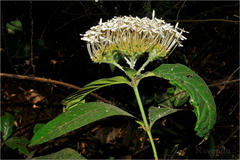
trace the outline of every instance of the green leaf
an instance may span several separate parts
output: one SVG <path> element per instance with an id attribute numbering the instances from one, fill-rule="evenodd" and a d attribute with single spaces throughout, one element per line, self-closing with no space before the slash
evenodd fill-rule
<path id="1" fill-rule="evenodd" d="M 37 157 L 32 158 L 34 159 L 85 159 L 83 160 L 87 159 L 81 155 L 76 151 L 70 148 L 67 148 L 63 149 L 55 153 L 50 154 L 43 156 Z"/>
<path id="2" fill-rule="evenodd" d="M 69 109 L 74 107 L 75 105 L 82 104 L 86 103 L 84 98 L 83 100 L 75 102 L 75 101 L 70 102 L 69 104 L 63 107 L 63 112 L 64 112 Z"/>
<path id="3" fill-rule="evenodd" d="M 166 93 L 162 93 L 161 95 L 157 94 L 154 95 L 155 99 L 157 99 L 159 103 L 158 106 L 161 106 L 173 108 L 173 104 L 171 100 L 175 98 L 174 97 L 170 98 L 172 95 L 170 95 Z"/>
<path id="4" fill-rule="evenodd" d="M 159 103 L 158 106 L 161 106 L 173 108 L 174 103 L 173 103 L 175 99 L 174 95 L 176 87 L 171 87 L 169 88 L 168 88 L 166 92 L 160 94 L 158 93 L 156 94 L 155 92 L 154 96 L 156 100 L 157 103 Z"/>
<path id="5" fill-rule="evenodd" d="M 120 116 L 127 116 L 132 117 L 134 116 L 121 109 L 112 105 L 107 104 L 103 103 L 91 102 L 92 103 L 79 104 L 75 107 L 72 108 L 61 114 L 57 117 L 49 122 L 37 131 L 34 135 L 31 141 L 30 146 L 43 143 L 58 137 L 66 133 L 74 130 L 88 124 L 93 122 L 107 117 L 119 115 Z"/>
<path id="6" fill-rule="evenodd" d="M 190 97 L 190 102 L 194 107 L 194 112 L 197 118 L 197 121 L 195 127 L 195 132 L 196 130 L 198 136 L 203 137 L 207 137 L 210 131 L 213 127 L 216 121 L 216 106 L 212 95 L 211 92 L 202 78 L 197 75 L 197 74 L 187 67 L 181 64 L 163 64 L 152 72 L 145 73 L 141 78 L 147 77 L 154 76 L 167 79 L 170 80 L 170 83 L 179 88 L 185 91 Z"/>
<path id="7" fill-rule="evenodd" d="M 6 141 L 6 144 L 9 148 L 14 149 L 18 149 L 18 151 L 26 155 L 30 154 L 29 153 L 28 148 L 27 150 L 26 146 L 29 142 L 30 141 L 23 137 L 12 137 L 10 138 Z"/>
<path id="8" fill-rule="evenodd" d="M 22 25 L 21 21 L 17 20 L 13 20 L 15 21 L 10 21 L 10 22 L 6 24 L 6 28 L 8 32 L 8 33 L 13 34 L 15 34 L 16 31 L 22 31 Z"/>
<path id="9" fill-rule="evenodd" d="M 1 125 L 0 130 L 1 128 L 2 136 L 3 140 L 5 140 L 12 134 L 14 119 L 14 117 L 10 114 L 6 112 L 5 111 L 5 115 L 3 116 L 1 116 Z"/>
<path id="10" fill-rule="evenodd" d="M 98 89 L 108 86 L 118 84 L 126 84 L 130 85 L 130 82 L 125 78 L 121 76 L 117 76 L 115 77 L 109 78 L 105 78 L 94 81 L 84 86 L 81 90 L 76 92 L 68 97 L 64 100 L 63 100 L 62 104 L 67 106 L 65 107 L 68 109 L 71 107 L 75 106 L 78 102 L 82 101 L 85 97 L 86 96 L 92 92 Z"/>
<path id="11" fill-rule="evenodd" d="M 184 91 L 182 89 L 176 88 L 175 93 L 174 91 L 174 95 L 177 95 L 174 97 L 174 101 L 173 102 L 175 107 L 177 107 L 181 106 L 185 103 L 186 103 L 189 97 L 189 95 Z"/>
<path id="12" fill-rule="evenodd" d="M 33 131 L 34 135 L 38 130 L 44 126 L 46 124 L 38 123 L 34 126 Z"/>
<path id="13" fill-rule="evenodd" d="M 214 137 L 211 135 L 210 134 L 208 141 L 208 153 L 211 159 L 214 159 L 216 155 L 216 147 Z"/>
<path id="14" fill-rule="evenodd" d="M 159 103 L 158 106 L 165 106 L 173 108 L 173 107 L 177 107 L 181 106 L 185 103 L 186 103 L 189 98 L 189 95 L 184 91 L 176 87 L 171 87 L 169 88 L 168 88 L 166 92 L 159 95 L 160 94 L 156 94 L 153 96 L 157 98 L 154 99 L 158 100 Z"/>
<path id="15" fill-rule="evenodd" d="M 149 112 L 150 128 L 151 128 L 156 121 L 166 116 L 176 112 L 181 110 L 179 109 L 175 109 L 166 107 L 166 108 L 151 107 L 149 108 Z"/>

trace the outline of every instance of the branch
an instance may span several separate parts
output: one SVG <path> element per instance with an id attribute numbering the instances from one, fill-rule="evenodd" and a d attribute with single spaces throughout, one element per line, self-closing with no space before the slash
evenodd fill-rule
<path id="1" fill-rule="evenodd" d="M 42 82 L 46 83 L 62 85 L 63 86 L 75 89 L 76 90 L 81 90 L 81 88 L 77 86 L 63 82 L 49 79 L 39 77 L 31 76 L 27 76 L 12 74 L 4 73 L 0 73 L 0 77 L 5 77 L 18 79 L 27 80 Z M 96 98 L 97 98 L 97 99 L 109 104 L 114 104 L 111 101 L 107 100 L 104 98 L 94 93 L 90 93 L 90 95 Z"/>
<path id="2" fill-rule="evenodd" d="M 30 56 L 31 54 L 30 60 L 31 66 L 33 70 L 34 75 L 35 73 L 35 66 L 33 60 L 34 60 L 33 49 L 33 25 L 34 21 L 33 23 L 32 7 L 32 1 L 30 1 L 30 12 L 31 26 L 31 30 L 30 45 Z"/>
<path id="3" fill-rule="evenodd" d="M 221 82 L 210 84 L 209 83 L 208 87 L 215 87 L 224 85 L 225 86 L 227 84 L 236 83 L 234 82 L 239 82 L 240 80 L 240 79 L 236 79 L 234 80 L 230 80 L 229 82 L 229 80 Z"/>
<path id="4" fill-rule="evenodd" d="M 230 76 L 228 77 L 227 81 L 224 82 L 229 82 L 232 78 L 235 73 L 240 69 L 240 65 L 238 68 L 234 70 Z M 221 93 L 225 88 L 225 84 L 227 83 L 224 83 L 224 86 L 218 91 L 217 95 Z"/>
<path id="5" fill-rule="evenodd" d="M 239 23 L 240 21 L 231 20 L 225 19 L 200 19 L 196 20 L 192 19 L 194 20 L 188 19 L 184 19 L 180 20 L 165 20 L 168 22 L 184 22 L 182 23 L 187 22 L 192 22 L 190 23 L 195 22 L 224 22 L 235 23 Z"/>

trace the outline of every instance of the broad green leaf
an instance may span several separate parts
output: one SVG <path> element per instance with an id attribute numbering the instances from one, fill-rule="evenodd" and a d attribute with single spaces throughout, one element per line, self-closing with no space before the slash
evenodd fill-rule
<path id="1" fill-rule="evenodd" d="M 30 154 L 29 153 L 29 152 L 26 146 L 29 142 L 30 141 L 23 137 L 13 137 L 9 138 L 6 142 L 6 144 L 9 148 L 14 149 L 18 149 L 18 151 L 26 155 Z"/>
<path id="2" fill-rule="evenodd" d="M 216 106 L 212 95 L 211 92 L 204 81 L 197 74 L 187 67 L 181 64 L 163 64 L 152 72 L 149 72 L 143 75 L 141 78 L 147 77 L 154 76 L 167 79 L 170 80 L 170 83 L 179 88 L 185 91 L 190 97 L 190 102 L 194 107 L 194 112 L 197 118 L 197 121 L 195 127 L 195 132 L 196 130 L 198 136 L 203 137 L 207 137 L 210 131 L 213 127 L 216 121 Z"/>
<path id="3" fill-rule="evenodd" d="M 2 137 L 4 141 L 5 140 L 12 134 L 13 125 L 14 121 L 14 117 L 10 114 L 6 112 L 5 111 L 5 115 L 1 116 L 1 128 L 0 128 L 2 133 Z"/>
<path id="4" fill-rule="evenodd" d="M 21 21 L 17 20 L 13 20 L 15 21 L 10 21 L 10 22 L 6 24 L 6 28 L 8 32 L 8 33 L 13 34 L 17 31 L 22 31 L 22 25 Z"/>
<path id="5" fill-rule="evenodd" d="M 81 90 L 76 92 L 68 97 L 64 100 L 63 100 L 62 104 L 67 106 L 66 107 L 67 109 L 75 105 L 79 102 L 83 100 L 87 95 L 96 90 L 107 86 L 118 84 L 128 84 L 130 85 L 129 81 L 125 78 L 121 76 L 118 76 L 110 78 L 105 78 L 94 81 L 84 86 Z"/>
<path id="6" fill-rule="evenodd" d="M 33 131 L 34 135 L 39 129 L 45 125 L 46 124 L 38 123 L 34 126 Z"/>
<path id="7" fill-rule="evenodd" d="M 85 159 L 83 160 L 87 159 L 81 155 L 76 151 L 70 148 L 66 148 L 64 149 L 63 149 L 55 153 L 50 154 L 43 156 L 38 157 L 34 157 L 33 160 L 36 159 Z"/>
<path id="8" fill-rule="evenodd" d="M 88 124 L 93 122 L 107 117 L 119 115 L 120 116 L 127 116 L 132 117 L 134 116 L 121 109 L 115 106 L 109 104 L 93 102 L 89 102 L 91 103 L 79 104 L 75 107 L 72 108 L 61 114 L 54 119 L 49 122 L 37 131 L 34 135 L 31 141 L 30 146 L 43 143 L 58 137 L 66 133 L 74 130 Z"/>
<path id="9" fill-rule="evenodd" d="M 166 107 L 166 108 L 151 107 L 149 108 L 149 112 L 150 128 L 151 128 L 156 121 L 166 116 L 176 112 L 181 110 L 179 109 L 175 109 Z"/>
<path id="10" fill-rule="evenodd" d="M 85 99 L 82 100 L 77 102 L 73 101 L 69 103 L 70 104 L 63 107 L 63 112 L 64 112 L 69 109 L 75 106 L 75 105 L 82 104 L 86 103 Z"/>

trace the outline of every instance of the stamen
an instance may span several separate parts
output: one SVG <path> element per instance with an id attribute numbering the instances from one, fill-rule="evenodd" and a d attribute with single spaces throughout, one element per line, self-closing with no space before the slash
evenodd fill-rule
<path id="1" fill-rule="evenodd" d="M 155 18 L 155 10 L 153 10 L 152 15 L 152 20 L 146 17 L 142 18 L 129 16 L 120 17 L 116 17 L 103 23 L 101 18 L 97 26 L 92 27 L 84 34 L 79 34 L 83 37 L 81 39 L 88 42 L 87 47 L 90 57 L 94 62 L 98 62 L 100 63 L 104 60 L 108 59 L 109 63 L 114 61 L 114 53 L 122 54 L 124 58 L 131 68 L 134 67 L 137 60 L 145 52 L 149 53 L 154 49 L 156 49 L 156 58 L 161 58 L 171 53 L 177 46 L 181 47 L 182 46 L 181 42 L 186 39 L 182 34 L 187 32 L 183 29 L 178 28 L 178 23 L 174 26 L 173 26 L 161 19 Z M 105 59 L 104 56 L 108 56 Z"/>
<path id="2" fill-rule="evenodd" d="M 153 10 L 152 15 L 152 21 L 155 17 L 155 10 Z"/>

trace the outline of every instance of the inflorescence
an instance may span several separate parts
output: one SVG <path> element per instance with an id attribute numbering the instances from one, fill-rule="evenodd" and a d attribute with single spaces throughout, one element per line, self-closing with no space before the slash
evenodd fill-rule
<path id="1" fill-rule="evenodd" d="M 116 17 L 103 23 L 101 18 L 99 24 L 90 28 L 83 36 L 82 40 L 87 41 L 87 45 L 88 51 L 92 60 L 99 63 L 103 62 L 108 63 L 114 63 L 117 61 L 117 57 L 123 57 L 132 69 L 133 68 L 138 58 L 145 53 L 149 53 L 149 57 L 151 54 L 152 60 L 167 57 L 177 46 L 182 47 L 181 41 L 187 39 L 182 34 L 183 32 L 187 32 L 182 29 L 178 28 L 178 23 L 174 26 L 173 26 L 161 19 L 155 18 L 155 11 L 153 11 L 152 20 L 146 17 L 142 18 L 129 16 L 120 17 Z"/>

